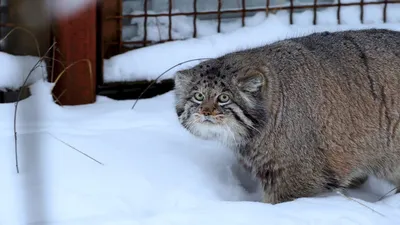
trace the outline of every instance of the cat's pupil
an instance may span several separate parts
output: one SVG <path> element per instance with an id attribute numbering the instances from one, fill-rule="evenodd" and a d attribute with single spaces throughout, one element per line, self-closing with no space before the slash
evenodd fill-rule
<path id="1" fill-rule="evenodd" d="M 229 99 L 229 97 L 227 95 L 223 94 L 218 97 L 220 98 L 218 98 L 221 103 L 224 103 L 228 101 Z"/>
<path id="2" fill-rule="evenodd" d="M 201 93 L 197 92 L 197 94 L 196 92 L 194 96 L 197 101 L 202 101 L 204 99 L 204 95 Z"/>

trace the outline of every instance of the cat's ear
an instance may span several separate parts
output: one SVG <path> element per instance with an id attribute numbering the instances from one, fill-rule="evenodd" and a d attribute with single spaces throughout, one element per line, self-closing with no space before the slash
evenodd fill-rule
<path id="1" fill-rule="evenodd" d="M 191 81 L 191 77 L 188 71 L 189 70 L 182 70 L 177 72 L 176 71 L 174 78 L 175 88 L 179 88 L 187 86 L 190 82 Z"/>
<path id="2" fill-rule="evenodd" d="M 240 89 L 247 92 L 254 92 L 259 91 L 264 84 L 265 84 L 266 80 L 263 73 L 257 70 L 248 70 L 243 76 L 239 77 L 237 83 Z"/>

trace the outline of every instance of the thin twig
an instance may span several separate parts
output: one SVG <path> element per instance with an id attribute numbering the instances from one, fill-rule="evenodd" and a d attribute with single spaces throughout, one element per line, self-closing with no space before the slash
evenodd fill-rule
<path id="1" fill-rule="evenodd" d="M 52 95 L 57 99 L 55 100 L 59 102 L 57 103 L 61 106 L 63 106 L 60 100 L 59 99 L 66 93 L 67 89 L 64 89 L 60 94 L 59 96 L 56 96 Z"/>
<path id="2" fill-rule="evenodd" d="M 17 26 L 10 30 L 0 41 L 1 42 L 5 41 L 13 32 L 17 30 L 21 30 L 29 34 L 33 39 L 35 43 L 36 48 L 38 57 L 40 58 L 41 56 L 40 50 L 40 46 L 38 41 L 35 35 L 29 30 L 23 27 Z M 44 74 L 43 70 L 42 72 L 42 76 Z"/>
<path id="3" fill-rule="evenodd" d="M 53 58 L 54 57 L 43 56 L 44 59 L 49 59 L 53 61 L 52 65 L 50 66 L 46 66 L 49 68 L 54 68 L 54 62 L 58 62 L 63 68 L 65 68 L 65 64 L 60 60 Z"/>
<path id="4" fill-rule="evenodd" d="M 13 32 L 17 30 L 21 30 L 27 33 L 34 39 L 38 54 L 39 58 L 40 56 L 40 47 L 37 39 L 35 35 L 29 30 L 25 28 L 17 26 L 18 27 L 15 27 L 8 32 L 0 41 L 1 42 L 2 42 L 10 36 Z"/>
<path id="5" fill-rule="evenodd" d="M 381 213 L 364 204 L 359 201 L 357 201 L 357 200 L 350 197 L 346 195 L 340 191 L 337 191 L 338 194 L 347 199 L 351 201 L 353 201 L 359 204 L 364 207 L 368 208 L 369 209 L 373 212 L 374 212 L 384 217 L 386 217 Z"/>
<path id="6" fill-rule="evenodd" d="M 162 39 L 162 37 L 160 25 L 158 18 L 159 17 L 155 17 L 156 23 L 156 25 L 158 30 L 159 36 L 158 34 L 159 37 L 160 42 Z"/>
<path id="7" fill-rule="evenodd" d="M 55 61 L 59 61 L 55 59 L 56 49 L 57 48 L 54 48 L 52 54 L 52 65 L 51 69 L 52 69 L 50 77 L 50 80 L 53 81 L 55 70 Z M 53 38 L 53 42 L 56 42 L 56 40 L 54 36 Z M 63 66 L 64 69 L 65 67 L 65 66 L 60 60 L 60 62 Z"/>
<path id="8" fill-rule="evenodd" d="M 16 167 L 17 173 L 19 173 L 18 152 L 17 135 L 16 126 L 16 122 L 17 114 L 18 104 L 20 100 L 22 91 L 23 91 L 27 82 L 27 81 L 33 72 L 41 63 L 45 58 L 50 58 L 46 56 L 50 51 L 56 44 L 56 42 L 54 42 L 46 52 L 43 57 L 42 56 L 30 71 L 23 84 L 18 94 L 18 97 L 15 105 L 14 116 L 14 137 L 15 157 Z M 68 67 L 64 68 L 55 81 L 52 90 L 62 76 L 69 68 L 80 62 L 86 61 L 88 64 L 90 74 L 91 78 L 93 76 L 90 61 L 87 59 L 83 59 L 75 62 L 68 66 Z M 57 61 L 64 66 L 64 65 L 61 61 L 55 60 L 56 61 Z"/>
<path id="9" fill-rule="evenodd" d="M 91 63 L 89 59 L 82 59 L 77 61 L 76 61 L 72 63 L 63 69 L 58 76 L 54 82 L 52 89 L 53 90 L 57 83 L 60 79 L 66 72 L 68 69 L 77 64 L 81 62 L 86 62 L 88 65 L 89 72 L 91 84 L 92 89 L 93 87 L 93 78 L 92 80 L 93 75 L 92 71 L 92 67 Z"/>
<path id="10" fill-rule="evenodd" d="M 201 60 L 208 60 L 213 58 L 196 58 L 198 59 L 193 59 L 182 62 L 175 65 L 167 70 L 161 74 L 147 86 L 143 92 L 141 92 L 141 93 L 134 103 L 131 109 L 134 109 L 137 103 L 146 91 L 164 75 L 168 72 L 176 67 L 189 62 Z"/>
<path id="11" fill-rule="evenodd" d="M 388 192 L 387 193 L 380 197 L 378 201 L 380 201 L 386 197 L 392 192 L 396 190 L 396 189 L 400 187 L 395 187 Z"/>
<path id="12" fill-rule="evenodd" d="M 55 96 L 52 92 L 52 97 L 55 99 L 55 103 L 57 103 L 61 105 L 62 107 L 61 101 L 60 103 L 59 97 Z"/>
<path id="13" fill-rule="evenodd" d="M 17 135 L 17 131 L 16 127 L 17 123 L 17 114 L 18 104 L 20 100 L 22 91 L 26 88 L 25 86 L 29 78 L 35 69 L 40 65 L 44 58 L 42 57 L 40 57 L 40 59 L 38 61 L 30 71 L 28 75 L 25 79 L 22 86 L 19 91 L 18 94 L 17 100 L 15 104 L 14 117 L 14 141 L 15 158 L 16 168 L 17 173 L 19 173 L 18 153 Z M 47 55 L 50 50 L 54 47 L 56 43 L 53 43 L 44 55 Z"/>
<path id="14" fill-rule="evenodd" d="M 83 155 L 99 164 L 104 166 L 104 164 L 103 163 L 99 161 L 87 154 L 81 151 L 75 147 L 62 140 L 58 138 L 52 134 L 48 132 L 45 132 L 49 135 L 55 139 L 69 147 Z"/>

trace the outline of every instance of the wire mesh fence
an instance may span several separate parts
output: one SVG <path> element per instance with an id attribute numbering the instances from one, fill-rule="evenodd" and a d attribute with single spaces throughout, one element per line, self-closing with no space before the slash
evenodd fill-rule
<path id="1" fill-rule="evenodd" d="M 105 21 L 115 21 L 115 28 L 119 33 L 118 38 L 107 41 L 106 45 L 116 47 L 115 52 L 121 53 L 125 51 L 160 43 L 189 38 L 194 38 L 199 37 L 199 27 L 203 25 L 205 20 L 209 24 L 213 24 L 216 33 L 222 33 L 224 21 L 235 19 L 239 21 L 239 26 L 243 27 L 247 26 L 247 18 L 257 13 L 263 12 L 267 15 L 286 10 L 289 24 L 293 24 L 296 22 L 294 16 L 295 12 L 312 11 L 313 17 L 311 22 L 314 26 L 318 24 L 318 10 L 330 8 L 336 10 L 336 23 L 341 25 L 342 21 L 341 15 L 344 7 L 359 7 L 359 21 L 364 24 L 365 16 L 365 8 L 369 5 L 379 5 L 382 9 L 381 14 L 382 22 L 386 23 L 388 19 L 387 13 L 389 5 L 400 3 L 400 1 L 396 0 L 371 1 L 365 0 L 354 1 L 336 0 L 228 0 L 118 0 L 116 12 L 112 15 L 106 16 Z M 175 30 L 186 26 L 186 30 L 183 35 L 179 33 Z M 112 56 L 106 54 L 106 58 Z"/>

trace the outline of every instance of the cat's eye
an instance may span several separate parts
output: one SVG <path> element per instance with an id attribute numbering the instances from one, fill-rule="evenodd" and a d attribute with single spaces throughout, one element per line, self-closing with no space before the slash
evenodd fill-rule
<path id="1" fill-rule="evenodd" d="M 200 92 L 196 92 L 194 95 L 194 98 L 195 100 L 200 102 L 204 100 L 204 95 L 201 93 Z"/>
<path id="2" fill-rule="evenodd" d="M 230 101 L 230 97 L 229 96 L 225 94 L 222 94 L 218 96 L 218 102 L 224 104 L 224 103 L 228 103 Z"/>

